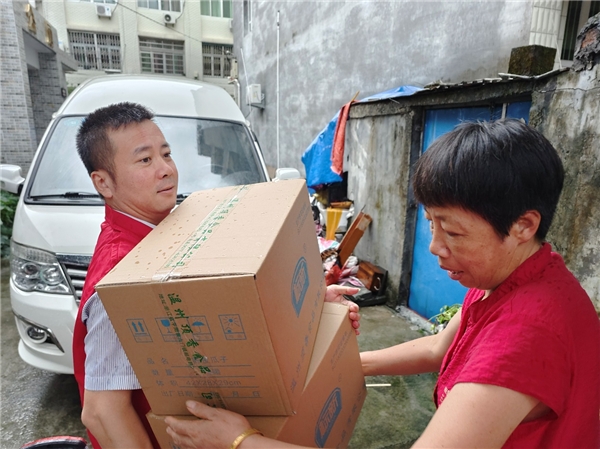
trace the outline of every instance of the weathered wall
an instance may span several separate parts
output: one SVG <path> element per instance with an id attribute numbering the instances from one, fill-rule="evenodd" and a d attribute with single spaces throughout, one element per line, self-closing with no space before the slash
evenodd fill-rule
<path id="1" fill-rule="evenodd" d="M 530 115 L 531 124 L 541 131 L 559 151 L 566 170 L 566 181 L 553 224 L 547 238 L 563 256 L 568 266 L 582 284 L 594 302 L 597 310 L 600 311 L 600 116 L 600 65 L 596 65 L 592 70 L 579 72 L 568 72 L 537 89 L 533 94 L 533 103 Z"/>
<path id="2" fill-rule="evenodd" d="M 275 165 L 277 158 L 277 11 L 280 11 L 279 79 L 280 165 L 296 167 L 304 172 L 301 156 L 310 143 L 342 106 L 360 90 L 359 98 L 402 85 L 422 86 L 435 81 L 457 82 L 497 76 L 498 72 L 507 72 L 511 48 L 529 44 L 532 6 L 528 1 L 310 1 L 262 1 L 252 0 L 252 31 L 244 32 L 243 2 L 234 2 L 234 54 L 238 58 L 244 99 L 246 84 L 261 84 L 265 99 L 265 110 L 242 106 L 259 139 L 268 164 Z"/>
<path id="3" fill-rule="evenodd" d="M 347 157 L 345 164 L 348 170 L 349 197 L 353 198 L 357 213 L 362 207 L 374 220 L 357 245 L 355 252 L 361 259 L 374 262 L 388 270 L 388 286 L 393 297 L 397 297 L 402 268 L 401 263 L 405 240 L 404 238 L 407 208 L 407 189 L 409 178 L 411 143 L 410 138 L 414 112 L 402 108 L 397 113 L 383 116 L 369 116 L 351 120 L 348 124 L 346 138 L 349 148 L 345 153 Z"/>
<path id="4" fill-rule="evenodd" d="M 348 191 L 358 209 L 363 208 L 373 217 L 373 223 L 358 244 L 355 253 L 359 258 L 373 262 L 388 270 L 388 305 L 396 306 L 407 298 L 407 283 L 410 277 L 411 258 L 414 218 L 414 202 L 409 191 L 409 172 L 420 151 L 422 116 L 424 110 L 433 107 L 455 107 L 498 102 L 531 94 L 530 123 L 547 136 L 560 152 L 566 171 L 565 186 L 548 239 L 564 257 L 567 264 L 589 294 L 596 307 L 600 311 L 600 204 L 600 102 L 600 71 L 598 67 L 586 72 L 564 72 L 544 80 L 526 80 L 460 88 L 439 92 L 429 92 L 382 102 L 353 105 L 346 131 L 345 168 L 348 172 Z"/>
<path id="5" fill-rule="evenodd" d="M 0 2 L 0 44 L 2 55 L 0 59 L 1 89 L 0 116 L 0 147 L 1 151 L 0 162 L 21 165 L 24 175 L 27 171 L 37 145 L 33 109 L 31 101 L 29 79 L 23 37 L 23 28 L 27 28 L 24 12 L 26 2 L 16 2 Z"/>
<path id="6" fill-rule="evenodd" d="M 27 13 L 28 1 L 16 0 L 12 2 L 0 2 L 0 25 L 1 49 L 0 66 L 1 90 L 0 99 L 1 163 L 7 163 L 21 166 L 23 177 L 27 173 L 37 146 L 52 115 L 61 105 L 66 94 L 65 70 L 72 70 L 77 67 L 75 60 L 59 50 L 56 30 L 34 8 Z"/>

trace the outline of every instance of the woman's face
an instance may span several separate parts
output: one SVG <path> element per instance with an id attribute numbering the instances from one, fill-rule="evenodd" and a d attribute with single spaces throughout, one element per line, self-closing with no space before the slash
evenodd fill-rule
<path id="1" fill-rule="evenodd" d="M 524 261 L 522 252 L 519 246 L 520 240 L 514 234 L 512 228 L 509 236 L 501 239 L 490 224 L 479 215 L 467 210 L 454 207 L 427 207 L 425 216 L 430 222 L 432 234 L 432 241 L 429 248 L 432 254 L 438 257 L 438 262 L 441 268 L 447 271 L 450 278 L 459 282 L 465 287 L 486 290 L 493 290 L 503 281 Z"/>

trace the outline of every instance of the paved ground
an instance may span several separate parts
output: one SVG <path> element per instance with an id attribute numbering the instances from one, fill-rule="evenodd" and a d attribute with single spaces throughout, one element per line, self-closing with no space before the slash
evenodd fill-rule
<path id="1" fill-rule="evenodd" d="M 3 260 L 1 275 L 1 420 L 0 449 L 17 449 L 26 442 L 46 436 L 61 435 L 85 436 L 85 431 L 80 421 L 80 408 L 76 385 L 73 376 L 48 373 L 29 366 L 20 359 L 17 352 L 18 337 L 10 306 L 8 286 L 9 268 L 7 261 Z M 350 442 L 350 449 L 392 449 L 409 447 L 424 429 L 434 410 L 431 395 L 435 381 L 435 375 L 396 377 L 381 376 L 366 378 L 367 384 L 391 384 L 391 387 L 370 387 L 354 433 Z M 377 349 L 422 336 L 417 328 L 385 306 L 363 307 L 359 343 L 361 350 Z"/>
<path id="2" fill-rule="evenodd" d="M 7 261 L 3 259 L 1 269 L 1 346 L 1 427 L 0 448 L 5 449 L 17 449 L 24 443 L 44 436 L 63 435 L 83 436 L 85 431 L 79 419 L 80 409 L 76 384 L 73 376 L 54 374 L 33 368 L 22 361 L 17 353 L 18 336 L 10 305 L 8 282 L 10 273 Z"/>

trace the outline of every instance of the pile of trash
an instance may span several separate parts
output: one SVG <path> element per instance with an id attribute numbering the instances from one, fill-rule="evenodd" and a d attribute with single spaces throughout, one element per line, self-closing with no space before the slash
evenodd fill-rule
<path id="1" fill-rule="evenodd" d="M 357 244 L 372 221 L 369 215 L 361 211 L 354 218 L 354 207 L 351 201 L 346 201 L 343 205 L 331 204 L 327 208 L 319 201 L 318 195 L 314 195 L 312 205 L 315 227 L 327 286 L 334 284 L 361 288 L 359 292 L 353 296 L 347 295 L 347 299 L 351 300 L 361 306 L 377 305 L 386 303 L 385 291 L 388 271 L 367 261 L 359 260 L 353 253 Z"/>

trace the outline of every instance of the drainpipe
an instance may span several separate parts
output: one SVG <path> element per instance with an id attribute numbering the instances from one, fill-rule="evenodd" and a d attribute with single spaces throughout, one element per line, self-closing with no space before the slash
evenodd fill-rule
<path id="1" fill-rule="evenodd" d="M 241 108 L 241 103 L 240 99 L 241 95 L 241 89 L 240 84 L 237 78 L 233 78 L 229 77 L 229 81 L 228 84 L 234 84 L 236 87 L 236 102 L 238 106 L 238 108 Z"/>

